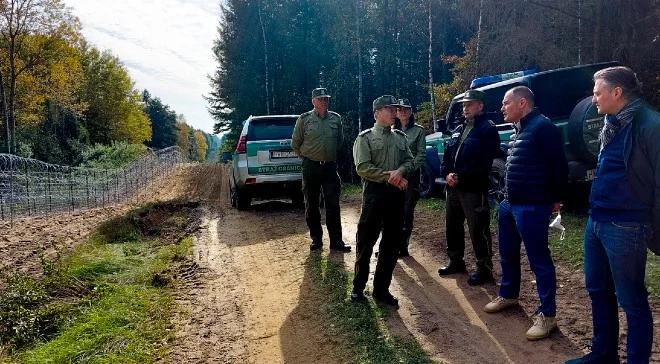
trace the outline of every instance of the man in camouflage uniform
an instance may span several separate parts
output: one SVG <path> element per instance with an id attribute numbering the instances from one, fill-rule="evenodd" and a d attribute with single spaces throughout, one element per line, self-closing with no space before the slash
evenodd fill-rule
<path id="1" fill-rule="evenodd" d="M 413 109 L 408 99 L 400 99 L 397 114 L 398 119 L 397 128 L 404 132 L 407 138 L 409 148 L 413 156 L 413 167 L 407 179 L 409 183 L 405 193 L 404 221 L 403 232 L 400 249 L 398 253 L 400 258 L 409 256 L 409 242 L 413 227 L 414 211 L 420 196 L 420 172 L 426 161 L 426 151 L 425 138 L 426 132 L 424 127 L 414 122 Z"/>
<path id="2" fill-rule="evenodd" d="M 392 129 L 395 119 L 398 101 L 394 96 L 384 95 L 374 100 L 373 105 L 375 125 L 371 128 L 360 133 L 353 146 L 353 154 L 357 173 L 363 178 L 363 197 L 361 215 L 358 224 L 355 269 L 355 275 L 351 297 L 352 302 L 365 302 L 364 290 L 368 279 L 371 255 L 378 236 L 382 234 L 373 285 L 373 298 L 385 304 L 398 307 L 398 301 L 389 291 L 393 271 L 395 267 L 402 234 L 405 191 L 408 182 L 405 178 L 412 169 L 413 159 L 404 133 L 399 130 Z"/>
<path id="3" fill-rule="evenodd" d="M 326 222 L 330 239 L 330 249 L 345 252 L 352 250 L 342 241 L 342 232 L 339 201 L 341 184 L 337 171 L 337 154 L 342 142 L 343 136 L 341 117 L 336 113 L 328 110 L 330 96 L 325 88 L 317 88 L 312 91 L 312 102 L 314 109 L 304 113 L 297 119 L 292 136 L 292 149 L 302 160 L 302 185 L 305 202 L 305 215 L 311 238 L 310 250 L 314 251 L 322 248 L 322 234 L 321 217 L 319 209 L 319 201 L 321 188 L 325 197 Z"/>

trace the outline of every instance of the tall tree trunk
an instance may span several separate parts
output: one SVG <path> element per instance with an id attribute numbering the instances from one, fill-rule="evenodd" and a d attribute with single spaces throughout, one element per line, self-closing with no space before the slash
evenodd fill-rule
<path id="1" fill-rule="evenodd" d="M 436 117 L 435 106 L 435 102 L 433 82 L 432 61 L 432 46 L 433 42 L 432 21 L 432 0 L 428 0 L 428 28 L 429 36 L 428 59 L 428 66 L 429 86 L 429 90 L 431 98 L 431 110 L 433 127 L 433 131 L 436 132 L 438 131 L 438 122 Z"/>
<path id="2" fill-rule="evenodd" d="M 578 18 L 578 64 L 582 64 L 582 0 L 578 0 L 578 14 L 577 12 Z"/>
<path id="3" fill-rule="evenodd" d="M 10 122 L 7 105 L 7 96 L 5 86 L 5 79 L 3 74 L 0 70 L 0 107 L 2 118 L 2 123 L 5 125 L 7 141 L 6 139 L 7 153 L 10 154 L 11 152 L 11 141 Z"/>
<path id="4" fill-rule="evenodd" d="M 268 44 L 266 36 L 265 27 L 262 15 L 262 3 L 261 0 L 258 4 L 258 12 L 259 20 L 262 32 L 263 47 L 264 53 L 264 66 L 265 80 L 266 102 L 266 111 L 267 115 L 270 115 L 270 97 L 269 82 L 268 59 Z"/>
<path id="5" fill-rule="evenodd" d="M 603 30 L 602 25 L 603 7 L 602 0 L 595 0 L 596 5 L 595 9 L 595 13 L 596 23 L 594 28 L 593 37 L 593 61 L 594 63 L 599 61 L 600 57 L 601 44 L 602 30 Z"/>
<path id="6" fill-rule="evenodd" d="M 480 44 L 482 29 L 483 7 L 483 0 L 480 0 L 479 15 L 478 22 L 477 39 L 475 57 L 475 63 L 476 61 L 475 70 L 475 74 L 479 72 L 479 52 Z"/>
<path id="7" fill-rule="evenodd" d="M 362 10 L 362 0 L 358 0 L 356 8 L 357 48 L 358 70 L 358 132 L 362 132 L 363 96 L 363 75 L 362 50 L 361 18 Z"/>

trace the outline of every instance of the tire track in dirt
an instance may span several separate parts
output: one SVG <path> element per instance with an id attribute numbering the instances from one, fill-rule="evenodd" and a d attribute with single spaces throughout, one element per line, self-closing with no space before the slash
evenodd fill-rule
<path id="1" fill-rule="evenodd" d="M 198 275 L 177 290 L 177 302 L 180 309 L 176 322 L 179 329 L 169 353 L 173 363 L 275 363 L 282 362 L 301 363 L 305 362 L 336 363 L 335 344 L 327 342 L 316 317 L 305 314 L 305 304 L 311 300 L 307 298 L 309 281 L 305 267 L 309 255 L 306 226 L 300 210 L 291 208 L 290 203 L 272 202 L 258 204 L 250 211 L 229 210 L 226 191 L 227 183 L 221 172 L 201 177 L 202 181 L 217 180 L 215 188 L 206 189 L 202 201 L 211 196 L 220 197 L 207 205 L 206 218 L 193 247 L 193 260 L 200 267 Z"/>

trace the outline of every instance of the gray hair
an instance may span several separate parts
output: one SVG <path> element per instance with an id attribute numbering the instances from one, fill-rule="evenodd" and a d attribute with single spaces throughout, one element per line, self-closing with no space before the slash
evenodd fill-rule
<path id="1" fill-rule="evenodd" d="M 635 73 L 630 68 L 623 66 L 617 66 L 615 67 L 609 67 L 596 72 L 593 77 L 594 81 L 600 79 L 612 87 L 620 87 L 622 90 L 623 97 L 628 100 L 632 98 L 641 96 L 641 84 Z"/>
<path id="2" fill-rule="evenodd" d="M 530 107 L 534 107 L 535 103 L 535 98 L 533 92 L 528 87 L 524 86 L 517 86 L 507 91 L 509 92 L 515 97 L 518 99 L 525 98 L 530 106 Z"/>

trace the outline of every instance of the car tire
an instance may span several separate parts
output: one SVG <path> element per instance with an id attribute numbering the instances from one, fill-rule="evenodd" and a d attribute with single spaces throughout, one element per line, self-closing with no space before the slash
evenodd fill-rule
<path id="1" fill-rule="evenodd" d="M 430 166 L 427 164 L 421 167 L 420 176 L 420 198 L 429 198 L 433 195 L 435 188 L 435 177 Z"/>
<path id="2" fill-rule="evenodd" d="M 593 165 L 597 163 L 598 154 L 600 149 L 599 135 L 604 123 L 603 117 L 598 115 L 597 108 L 593 105 L 591 97 L 586 97 L 577 103 L 571 113 L 568 123 L 568 137 L 571 148 L 578 158 L 587 163 Z"/>
<path id="3" fill-rule="evenodd" d="M 250 208 L 251 204 L 252 196 L 246 191 L 242 191 L 237 188 L 236 190 L 235 188 L 236 204 L 236 208 L 239 210 L 246 210 Z"/>
<path id="4" fill-rule="evenodd" d="M 504 198 L 505 192 L 505 170 L 506 172 L 505 161 L 502 159 L 494 159 L 492 164 L 491 171 L 489 175 L 489 190 L 488 194 L 489 204 L 491 208 L 495 209 Z"/>

